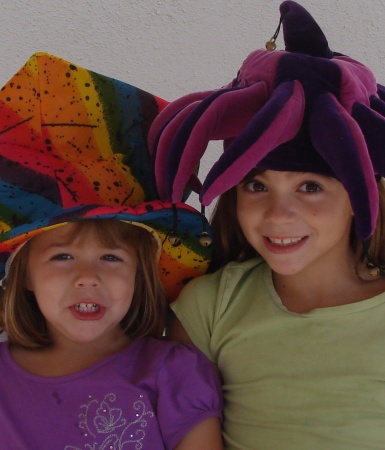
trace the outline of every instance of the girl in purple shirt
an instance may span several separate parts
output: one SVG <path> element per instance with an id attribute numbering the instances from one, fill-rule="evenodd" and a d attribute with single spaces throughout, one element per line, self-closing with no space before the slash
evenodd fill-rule
<path id="1" fill-rule="evenodd" d="M 0 122 L 2 129 L 0 157 L 0 331 L 6 333 L 8 341 L 0 343 L 0 448 L 16 450 L 134 449 L 221 450 L 221 388 L 217 372 L 203 354 L 193 346 L 163 341 L 167 301 L 173 299 L 185 281 L 204 272 L 209 260 L 209 249 L 199 243 L 203 231 L 206 244 L 208 233 L 204 217 L 184 203 L 173 204 L 156 200 L 151 186 L 150 163 L 145 144 L 146 129 L 163 105 L 161 100 L 134 87 L 88 71 L 54 56 L 40 53 L 33 56 L 0 93 Z"/>

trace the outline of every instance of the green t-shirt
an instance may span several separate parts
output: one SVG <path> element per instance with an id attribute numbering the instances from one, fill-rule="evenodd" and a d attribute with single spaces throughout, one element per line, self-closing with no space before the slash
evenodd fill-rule
<path id="1" fill-rule="evenodd" d="M 195 344 L 213 361 L 217 364 L 222 376 L 225 405 L 224 414 L 224 435 L 227 449 L 278 450 L 345 450 L 385 449 L 385 293 L 364 301 L 341 306 L 316 309 L 304 314 L 290 312 L 282 304 L 274 288 L 270 269 L 260 258 L 244 263 L 231 263 L 216 273 L 198 278 L 188 285 L 172 308 Z"/>

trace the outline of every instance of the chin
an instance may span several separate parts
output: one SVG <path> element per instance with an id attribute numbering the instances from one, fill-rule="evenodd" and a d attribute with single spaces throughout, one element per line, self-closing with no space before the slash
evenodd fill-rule
<path id="1" fill-rule="evenodd" d="M 282 263 L 270 262 L 266 259 L 266 261 L 269 266 L 273 272 L 279 275 L 286 276 L 291 276 L 296 275 L 300 273 L 304 270 L 304 266 L 296 266 L 298 265 L 293 266 L 287 263 L 283 262 Z"/>

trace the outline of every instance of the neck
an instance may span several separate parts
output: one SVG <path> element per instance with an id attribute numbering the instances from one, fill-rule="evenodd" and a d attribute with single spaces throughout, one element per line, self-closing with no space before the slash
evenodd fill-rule
<path id="1" fill-rule="evenodd" d="M 366 271 L 359 268 L 357 260 L 353 253 L 349 253 L 340 257 L 338 261 L 334 261 L 319 268 L 314 266 L 298 274 L 292 275 L 281 275 L 273 272 L 273 280 L 275 288 L 284 306 L 291 311 L 301 313 L 305 313 L 317 308 L 333 307 L 356 302 L 366 299 L 385 291 L 385 279 L 382 278 L 374 280 L 367 276 L 361 276 Z"/>
<path id="2" fill-rule="evenodd" d="M 66 341 L 67 342 L 57 342 L 49 347 L 37 349 L 30 349 L 16 345 L 10 345 L 11 354 L 16 363 L 25 370 L 36 375 L 53 377 L 58 376 L 66 376 L 86 369 L 91 366 L 100 362 L 112 355 L 121 351 L 131 343 L 131 339 L 126 335 L 122 334 L 119 339 L 112 342 L 98 342 L 82 343 Z"/>

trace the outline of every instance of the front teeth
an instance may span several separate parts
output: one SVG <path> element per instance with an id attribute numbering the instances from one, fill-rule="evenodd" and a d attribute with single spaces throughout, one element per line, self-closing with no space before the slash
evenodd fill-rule
<path id="1" fill-rule="evenodd" d="M 290 245 L 295 244 L 301 241 L 303 239 L 300 237 L 297 237 L 293 238 L 268 238 L 270 242 L 277 245 L 286 246 Z"/>
<path id="2" fill-rule="evenodd" d="M 93 303 L 80 303 L 75 305 L 75 310 L 79 312 L 85 312 L 90 313 L 95 312 L 99 310 L 99 306 L 97 304 Z"/>

